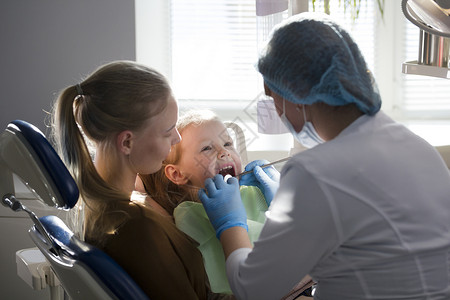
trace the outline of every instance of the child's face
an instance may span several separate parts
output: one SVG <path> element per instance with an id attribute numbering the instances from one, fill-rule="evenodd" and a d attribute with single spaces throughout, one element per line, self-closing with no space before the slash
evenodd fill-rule
<path id="1" fill-rule="evenodd" d="M 242 169 L 240 157 L 226 128 L 222 122 L 213 120 L 205 122 L 200 125 L 190 125 L 182 132 L 181 151 L 181 157 L 180 161 L 177 165 L 182 175 L 186 176 L 189 181 L 188 183 L 197 187 L 204 187 L 204 181 L 220 173 L 224 176 L 228 174 L 234 176 L 240 173 Z"/>

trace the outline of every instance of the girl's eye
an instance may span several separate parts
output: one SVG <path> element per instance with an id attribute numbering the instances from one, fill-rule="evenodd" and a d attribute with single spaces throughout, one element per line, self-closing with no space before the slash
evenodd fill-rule
<path id="1" fill-rule="evenodd" d="M 206 146 L 202 148 L 201 147 L 201 152 L 208 151 L 212 149 L 212 147 L 210 146 Z"/>
<path id="2" fill-rule="evenodd" d="M 232 147 L 233 145 L 233 143 L 231 142 L 227 142 L 223 145 L 226 147 Z"/>

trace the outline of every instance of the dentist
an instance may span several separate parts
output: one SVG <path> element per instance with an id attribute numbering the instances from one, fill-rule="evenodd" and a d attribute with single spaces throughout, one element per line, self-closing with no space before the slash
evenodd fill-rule
<path id="1" fill-rule="evenodd" d="M 317 283 L 314 299 L 449 299 L 450 211 L 450 178 L 448 170 L 439 154 L 431 145 L 380 111 L 381 100 L 373 78 L 358 47 L 346 31 L 326 15 L 315 13 L 305 13 L 292 17 L 275 28 L 268 44 L 258 63 L 258 69 L 264 79 L 266 94 L 273 97 L 279 115 L 296 139 L 309 149 L 295 155 L 284 167 L 279 181 L 277 172 L 272 168 L 261 169 L 259 161 L 246 167 L 254 172 L 242 178 L 241 183 L 252 183 L 262 189 L 266 197 L 274 195 L 259 239 L 252 246 L 247 235 L 246 213 L 240 198 L 238 179 L 232 178 L 225 183 L 220 175 L 205 181 L 205 189 L 198 193 L 224 250 L 230 285 L 237 299 L 279 299 L 308 273 Z"/>

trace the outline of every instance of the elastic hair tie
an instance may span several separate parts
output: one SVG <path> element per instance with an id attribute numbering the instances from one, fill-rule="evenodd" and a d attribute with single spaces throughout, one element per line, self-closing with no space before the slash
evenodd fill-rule
<path id="1" fill-rule="evenodd" d="M 80 84 L 78 84 L 77 83 L 76 88 L 78 95 L 83 95 L 83 91 Z"/>

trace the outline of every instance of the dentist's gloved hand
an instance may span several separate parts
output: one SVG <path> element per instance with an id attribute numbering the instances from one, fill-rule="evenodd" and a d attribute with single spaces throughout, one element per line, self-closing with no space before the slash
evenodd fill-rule
<path id="1" fill-rule="evenodd" d="M 240 185 L 255 186 L 259 188 L 263 192 L 267 205 L 270 206 L 270 204 L 279 187 L 280 174 L 273 166 L 269 166 L 264 168 L 259 167 L 270 162 L 266 160 L 255 160 L 247 165 L 245 168 L 245 171 L 253 170 L 253 173 L 246 174 L 241 177 L 239 183 Z"/>
<path id="2" fill-rule="evenodd" d="M 222 175 L 218 174 L 213 178 L 209 178 L 205 180 L 205 189 L 199 190 L 198 195 L 203 205 L 211 223 L 216 231 L 216 235 L 219 240 L 221 235 L 224 230 L 233 227 L 239 226 L 245 228 L 248 232 L 247 217 L 245 209 L 241 199 L 238 180 L 235 177 L 229 178 L 226 183 Z"/>

